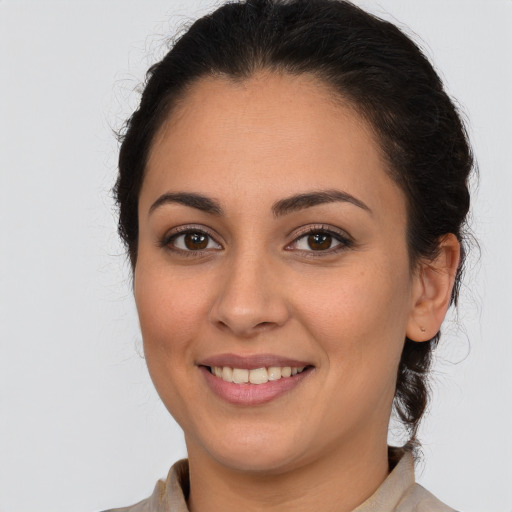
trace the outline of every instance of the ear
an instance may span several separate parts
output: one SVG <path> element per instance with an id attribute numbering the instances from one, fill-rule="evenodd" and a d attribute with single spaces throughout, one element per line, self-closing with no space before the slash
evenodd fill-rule
<path id="1" fill-rule="evenodd" d="M 419 342 L 430 340 L 437 334 L 443 321 L 450 303 L 455 277 L 460 263 L 460 245 L 455 235 L 450 233 L 440 238 L 438 254 L 434 260 L 420 261 L 413 278 L 414 280 L 412 292 L 412 306 L 405 335 L 411 340 Z"/>

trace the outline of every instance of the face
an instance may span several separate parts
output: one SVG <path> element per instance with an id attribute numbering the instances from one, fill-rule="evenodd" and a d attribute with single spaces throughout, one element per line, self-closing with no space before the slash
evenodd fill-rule
<path id="1" fill-rule="evenodd" d="M 347 456 L 385 445 L 397 369 L 412 305 L 413 275 L 410 271 L 406 240 L 406 211 L 404 195 L 386 173 L 384 161 L 370 128 L 348 105 L 333 100 L 331 91 L 313 78 L 261 73 L 240 84 L 221 78 L 205 78 L 195 84 L 154 139 L 139 202 L 139 246 L 134 278 L 134 289 L 149 371 L 162 401 L 184 430 L 189 454 L 239 470 L 283 471 L 335 453 Z"/>

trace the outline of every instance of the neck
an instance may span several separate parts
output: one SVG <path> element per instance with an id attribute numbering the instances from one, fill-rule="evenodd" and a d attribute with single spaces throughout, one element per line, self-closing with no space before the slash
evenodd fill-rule
<path id="1" fill-rule="evenodd" d="M 200 449 L 195 449 L 189 446 L 189 460 L 191 489 L 188 504 L 190 512 L 204 512 L 214 510 L 226 512 L 244 511 L 249 512 L 263 510 L 285 512 L 298 512 L 316 510 L 327 512 L 350 512 L 372 495 L 388 475 L 388 453 L 385 441 L 377 446 L 362 446 L 357 442 L 348 447 L 330 450 L 326 455 L 288 470 L 268 472 L 250 472 L 234 470 L 221 464 L 202 453 Z"/>

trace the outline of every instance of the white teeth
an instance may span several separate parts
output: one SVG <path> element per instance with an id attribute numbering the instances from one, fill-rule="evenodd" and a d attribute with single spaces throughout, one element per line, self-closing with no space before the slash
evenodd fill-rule
<path id="1" fill-rule="evenodd" d="M 232 382 L 238 384 L 248 383 L 255 384 L 263 384 L 269 381 L 275 381 L 284 378 L 290 377 L 302 372 L 306 367 L 292 367 L 288 366 L 284 367 L 275 367 L 252 369 L 251 370 L 226 367 L 216 367 L 211 367 L 211 373 L 227 382 Z"/>
<path id="2" fill-rule="evenodd" d="M 249 379 L 249 370 L 245 369 L 233 369 L 233 382 L 236 383 L 248 383 Z"/>
<path id="3" fill-rule="evenodd" d="M 269 367 L 268 370 L 268 380 L 272 381 L 281 379 L 282 373 L 282 372 L 280 367 Z"/>
<path id="4" fill-rule="evenodd" d="M 288 366 L 286 367 L 281 368 L 281 376 L 284 377 L 290 377 L 291 375 L 292 370 L 291 367 Z"/>
<path id="5" fill-rule="evenodd" d="M 253 384 L 262 384 L 268 382 L 269 378 L 268 373 L 266 368 L 261 368 L 257 369 L 251 369 L 249 372 L 249 381 Z"/>
<path id="6" fill-rule="evenodd" d="M 223 367 L 222 372 L 222 379 L 225 381 L 229 382 L 233 382 L 233 369 L 229 367 Z"/>

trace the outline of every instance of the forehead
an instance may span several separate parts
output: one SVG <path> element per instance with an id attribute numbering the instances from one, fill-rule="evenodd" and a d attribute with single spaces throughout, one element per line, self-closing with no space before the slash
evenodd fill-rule
<path id="1" fill-rule="evenodd" d="M 149 188 L 162 191 L 166 188 L 198 191 L 213 195 L 226 194 L 225 186 L 247 195 L 265 188 L 275 192 L 299 193 L 306 189 L 321 189 L 340 187 L 355 195 L 364 196 L 373 203 L 380 201 L 387 190 L 397 188 L 387 174 L 385 161 L 372 129 L 347 101 L 334 93 L 329 86 L 309 75 L 293 75 L 262 72 L 248 79 L 237 81 L 222 77 L 205 77 L 193 84 L 156 135 L 149 157 L 143 191 Z"/>
<path id="2" fill-rule="evenodd" d="M 334 127 L 339 129 L 340 123 L 351 126 L 350 132 L 357 126 L 357 132 L 378 149 L 378 145 L 370 126 L 356 112 L 352 105 L 324 82 L 310 74 L 293 75 L 266 71 L 261 71 L 246 79 L 235 79 L 223 76 L 205 76 L 192 83 L 179 100 L 155 137 L 153 147 L 171 143 L 184 149 L 190 147 L 200 148 L 227 147 L 245 135 L 253 137 L 255 147 L 266 139 L 280 137 L 280 142 L 286 144 L 283 148 L 307 139 L 311 148 L 319 144 L 327 145 L 336 138 L 328 135 Z"/>

